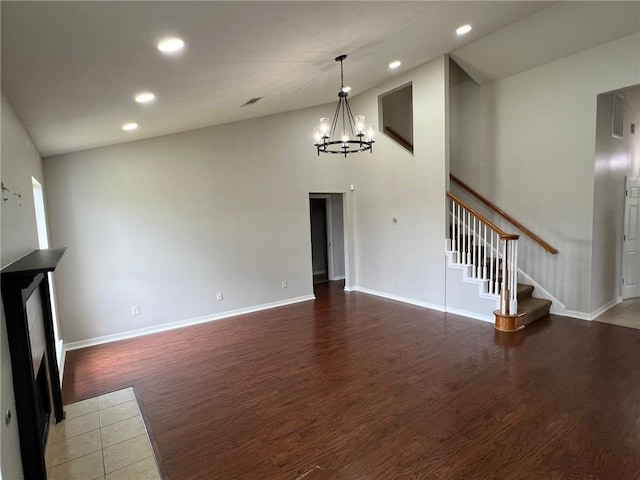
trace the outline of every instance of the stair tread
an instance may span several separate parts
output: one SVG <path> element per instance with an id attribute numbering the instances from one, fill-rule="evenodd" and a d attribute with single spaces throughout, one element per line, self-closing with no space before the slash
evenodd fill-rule
<path id="1" fill-rule="evenodd" d="M 527 298 L 528 298 L 532 297 L 532 293 L 534 289 L 533 285 L 518 283 L 517 288 L 517 297 L 519 302 L 523 301 Z"/>
<path id="2" fill-rule="evenodd" d="M 534 297 L 530 297 L 518 303 L 518 314 L 523 315 L 523 323 L 526 325 L 549 314 L 550 309 L 552 302 L 548 300 Z"/>

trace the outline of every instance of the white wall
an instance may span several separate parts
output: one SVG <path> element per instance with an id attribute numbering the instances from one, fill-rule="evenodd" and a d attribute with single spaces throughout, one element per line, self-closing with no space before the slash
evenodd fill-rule
<path id="1" fill-rule="evenodd" d="M 312 274 L 308 198 L 309 192 L 345 192 L 346 283 L 444 308 L 444 178 L 445 61 L 441 58 L 353 99 L 353 110 L 376 119 L 379 94 L 412 80 L 413 84 L 415 130 L 422 132 L 413 157 L 389 139 L 379 138 L 373 154 L 358 154 L 345 159 L 338 156 L 317 156 L 310 142 L 311 128 L 333 105 L 49 158 L 44 163 L 52 244 L 69 246 L 63 263 L 58 267 L 56 279 L 61 326 L 66 342 L 82 341 L 312 295 Z M 141 316 L 131 316 L 132 305 L 140 305 Z M 223 291 L 224 301 L 215 301 L 216 291 Z M 281 289 L 281 280 L 288 280 L 288 289 Z M 355 184 L 356 192 L 349 192 L 349 184 Z"/>
<path id="2" fill-rule="evenodd" d="M 445 262 L 444 251 L 445 223 L 446 153 L 445 119 L 446 113 L 446 57 L 441 57 L 354 98 L 352 109 L 353 113 L 363 113 L 369 118 L 377 118 L 378 95 L 412 81 L 413 101 L 414 155 L 411 154 L 391 140 L 380 134 L 376 138 L 372 154 L 364 153 L 353 157 L 353 177 L 356 218 L 357 286 L 367 291 L 377 292 L 444 309 Z"/>
<path id="3" fill-rule="evenodd" d="M 455 158 L 452 150 L 451 172 L 475 188 L 559 250 L 559 254 L 551 256 L 527 239 L 521 241 L 519 260 L 520 267 L 572 311 L 590 313 L 594 183 L 595 135 L 597 94 L 636 84 L 640 81 L 638 54 L 640 50 L 640 34 L 635 34 L 478 88 L 480 93 L 473 96 L 474 108 L 481 109 L 480 123 L 470 137 L 470 145 L 460 147 Z"/>
<path id="4" fill-rule="evenodd" d="M 316 156 L 311 133 L 318 119 L 334 108 L 330 105 L 311 109 L 44 159 L 44 167 L 52 244 L 68 246 L 64 261 L 57 269 L 56 283 L 62 331 L 66 342 L 86 340 L 307 296 L 313 294 L 309 214 L 309 192 L 348 192 L 350 173 L 349 162 L 337 156 Z M 140 316 L 131 316 L 132 305 L 140 305 Z M 224 300 L 216 301 L 217 291 L 223 292 Z M 282 289 L 281 281 L 288 280 L 288 289 Z"/>
<path id="5" fill-rule="evenodd" d="M 43 184 L 42 167 L 40 158 L 3 92 L 1 102 L 1 174 L 2 182 L 9 191 L 2 192 L 7 201 L 2 201 L 1 212 L 1 265 L 4 267 L 38 247 L 38 241 L 32 183 L 32 176 Z M 0 471 L 3 478 L 14 480 L 23 478 L 19 444 L 18 426 L 12 380 L 11 365 L 4 312 L 2 307 L 2 319 L 0 344 L 2 365 L 0 375 L 0 399 L 3 418 L 0 427 L 1 434 Z M 12 412 L 12 422 L 6 427 L 4 420 L 4 414 L 9 408 Z"/>

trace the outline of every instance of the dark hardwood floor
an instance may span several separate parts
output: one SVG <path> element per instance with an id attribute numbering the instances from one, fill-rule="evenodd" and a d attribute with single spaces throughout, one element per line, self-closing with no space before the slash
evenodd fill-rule
<path id="1" fill-rule="evenodd" d="M 316 284 L 317 300 L 125 341 L 68 352 L 64 376 L 64 401 L 69 403 L 129 386 L 135 389 L 164 478 L 174 480 L 207 479 L 358 479 L 565 479 L 640 480 L 640 331 L 605 324 L 550 316 L 515 334 L 497 334 L 490 324 L 358 293 L 343 293 L 341 283 Z"/>

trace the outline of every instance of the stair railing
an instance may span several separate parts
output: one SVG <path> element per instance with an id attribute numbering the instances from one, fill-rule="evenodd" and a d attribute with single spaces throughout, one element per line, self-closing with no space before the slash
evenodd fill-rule
<path id="1" fill-rule="evenodd" d="M 451 248 L 454 258 L 454 262 L 470 267 L 471 278 L 487 282 L 487 293 L 499 295 L 499 311 L 502 316 L 517 315 L 517 279 L 518 243 L 519 235 L 505 232 L 452 193 L 447 191 L 447 196 L 449 200 L 449 209 L 451 232 Z"/>
<path id="2" fill-rule="evenodd" d="M 390 127 L 385 125 L 384 132 L 393 139 L 401 145 L 412 153 L 414 152 L 414 145 Z"/>
<path id="3" fill-rule="evenodd" d="M 547 252 L 551 254 L 557 254 L 558 250 L 556 249 L 511 216 L 493 203 L 467 184 L 452 174 L 450 174 L 450 179 L 476 198 L 494 212 L 509 222 L 543 248 Z"/>

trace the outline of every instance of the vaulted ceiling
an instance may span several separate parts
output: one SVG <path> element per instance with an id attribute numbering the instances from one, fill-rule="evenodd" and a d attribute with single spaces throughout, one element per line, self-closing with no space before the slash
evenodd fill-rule
<path id="1" fill-rule="evenodd" d="M 355 95 L 442 54 L 449 53 L 480 83 L 497 79 L 640 30 L 640 2 L 526 2 L 522 1 L 444 2 L 279 2 L 265 1 L 187 2 L 153 1 L 131 2 L 97 1 L 41 2 L 1 1 L 2 89 L 43 157 L 293 110 L 334 101 L 339 85 L 339 69 L 333 58 L 346 52 L 345 79 Z M 180 36 L 187 46 L 179 55 L 164 56 L 155 48 L 158 40 L 170 35 Z M 157 100 L 145 106 L 132 100 L 138 91 L 154 91 Z M 464 37 L 455 35 L 455 28 L 470 23 L 474 29 Z M 122 123 L 137 122 L 140 128 L 132 132 L 121 131 Z M 389 61 L 402 60 L 402 66 L 396 71 L 388 70 Z M 242 106 L 253 97 L 263 97 L 254 105 Z"/>

